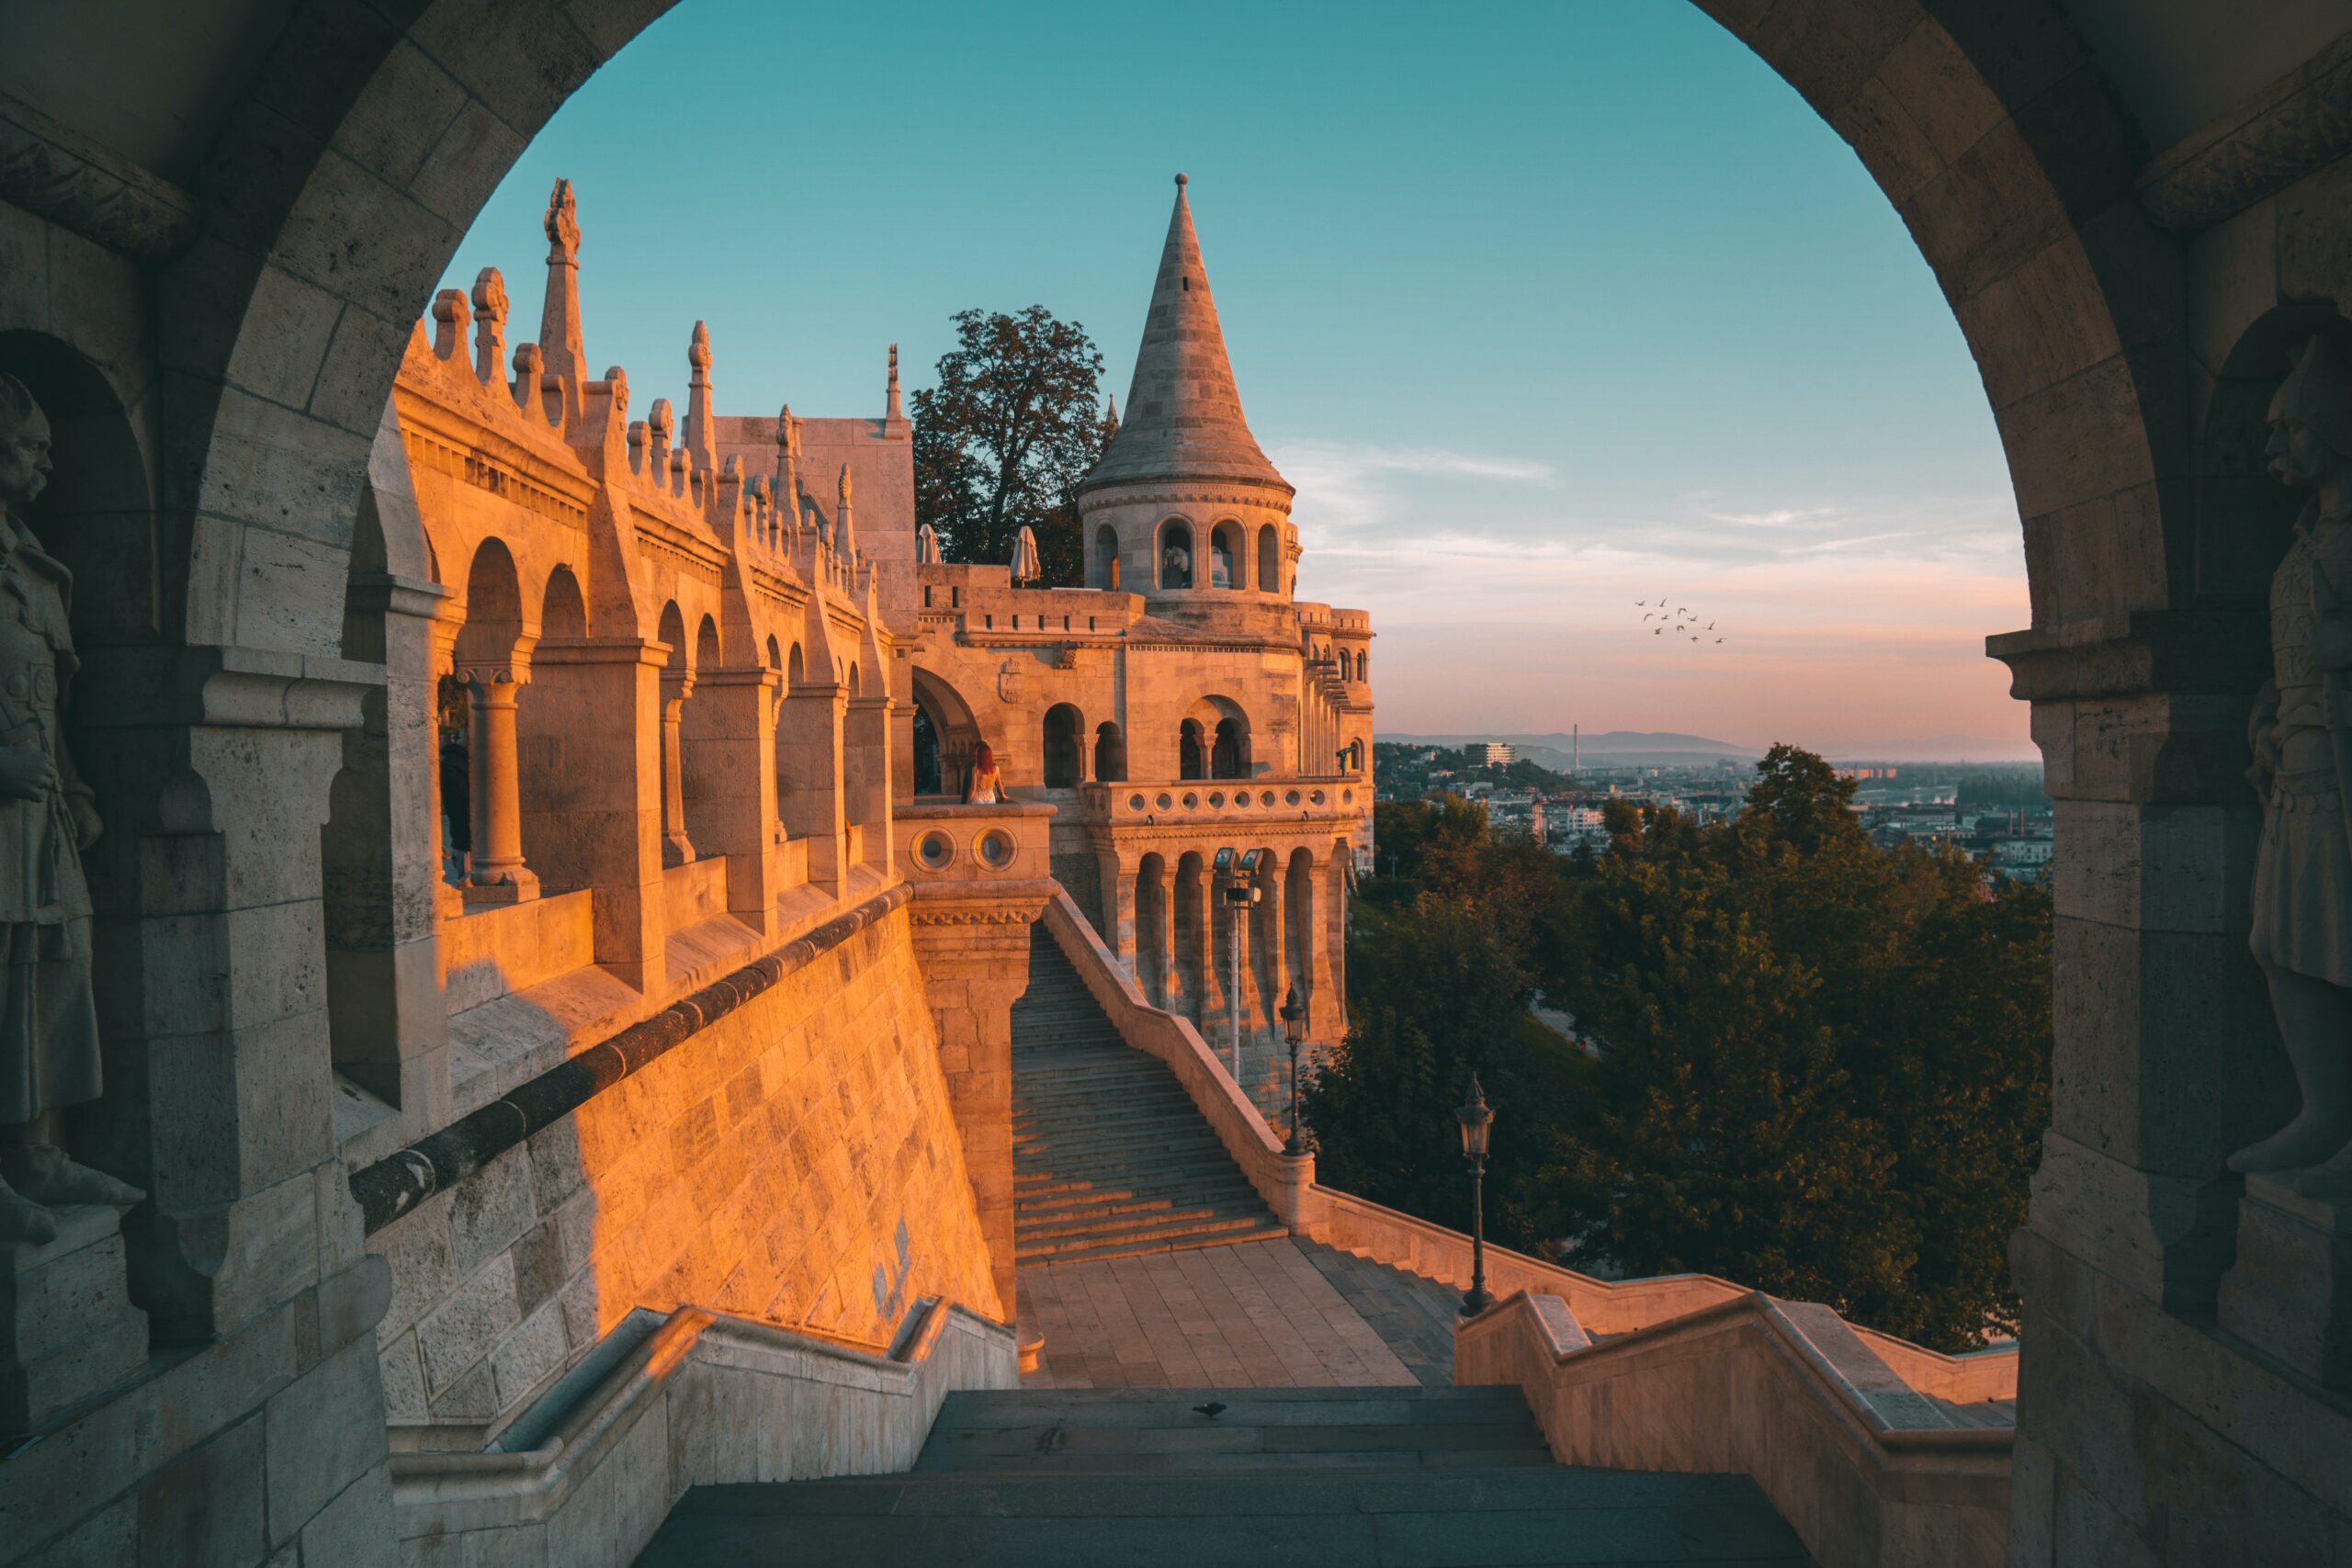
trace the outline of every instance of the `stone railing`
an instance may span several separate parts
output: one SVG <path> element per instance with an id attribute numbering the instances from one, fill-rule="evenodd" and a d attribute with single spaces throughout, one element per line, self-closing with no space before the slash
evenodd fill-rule
<path id="1" fill-rule="evenodd" d="M 1051 876 L 1049 832 L 1057 807 L 1048 803 L 1015 800 L 990 806 L 921 802 L 896 806 L 893 812 L 899 870 L 918 888 L 939 882 L 995 881 Z"/>
<path id="2" fill-rule="evenodd" d="M 1361 774 L 1303 776 L 1269 775 L 1248 779 L 1099 782 L 1080 785 L 1080 807 L 1090 818 L 1113 822 L 1195 822 L 1213 819 L 1240 824 L 1254 819 L 1280 825 L 1307 817 L 1355 819 L 1364 816 L 1371 804 L 1370 785 Z"/>
<path id="3" fill-rule="evenodd" d="M 617 1328 L 606 1345 L 616 1355 L 593 1355 L 516 1420 L 487 1452 L 395 1452 L 390 1471 L 398 1530 L 403 1543 L 431 1544 L 432 1562 L 564 1563 L 567 1568 L 628 1568 L 687 1488 L 696 1485 L 909 1471 L 948 1392 L 1017 1386 L 1012 1328 L 951 1303 L 926 1300 L 910 1311 L 894 1348 L 859 1344 L 684 1306 L 642 1335 Z"/>
<path id="4" fill-rule="evenodd" d="M 1542 1426 L 1554 1457 L 1562 1463 L 1653 1471 L 1745 1473 L 1754 1478 L 1824 1568 L 1993 1568 L 2004 1560 L 2013 1433 L 2008 1409 L 1933 1395 L 1914 1385 L 1878 1352 L 1883 1337 L 1862 1335 L 1824 1305 L 1783 1302 L 1752 1292 L 1598 1342 L 1560 1296 L 1520 1292 L 1456 1329 L 1455 1382 L 1520 1386 Z M 2006 1359 L 2014 1390 L 2014 1354 L 1989 1353 L 1989 1364 Z"/>

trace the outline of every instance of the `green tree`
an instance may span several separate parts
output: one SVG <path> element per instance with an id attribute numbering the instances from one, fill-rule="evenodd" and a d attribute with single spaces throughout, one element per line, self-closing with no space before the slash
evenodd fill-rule
<path id="1" fill-rule="evenodd" d="M 1046 584 L 1074 585 L 1083 581 L 1084 560 L 1075 488 L 1099 457 L 1111 434 L 1099 388 L 1103 359 L 1079 322 L 1060 321 L 1040 304 L 1012 314 L 968 310 L 956 314 L 957 346 L 936 363 L 936 384 L 911 396 L 916 521 L 934 527 L 945 559 L 999 565 L 1008 561 L 1021 526 L 1034 529 Z"/>
<path id="2" fill-rule="evenodd" d="M 1948 1348 L 1965 1349 L 2017 1315 L 2006 1276 L 2006 1235 L 2024 1219 L 2027 1183 L 2048 1112 L 2050 908 L 2046 891 L 2007 883 L 1987 895 L 1978 867 L 1956 852 L 1872 846 L 1850 812 L 1851 786 L 1811 753 L 1778 746 L 1762 761 L 1747 808 L 1734 823 L 1695 827 L 1663 812 L 1624 830 L 1573 887 L 1573 933 L 1544 983 L 1600 1051 L 1590 1095 L 1561 1109 L 1547 1165 L 1528 1200 L 1553 1233 L 1634 1274 L 1706 1270 L 1781 1294 L 1826 1302 L 1860 1322 Z"/>

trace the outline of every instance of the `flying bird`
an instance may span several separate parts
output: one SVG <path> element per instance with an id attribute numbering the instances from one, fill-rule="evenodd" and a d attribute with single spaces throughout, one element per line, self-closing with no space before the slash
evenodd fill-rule
<path id="1" fill-rule="evenodd" d="M 1655 618 L 1655 613 L 1645 613 L 1644 619 L 1646 620 Z"/>
<path id="2" fill-rule="evenodd" d="M 1662 626 L 1654 630 L 1654 636 L 1662 634 L 1664 628 Z"/>
<path id="3" fill-rule="evenodd" d="M 1710 621 L 1704 629 L 1710 631 L 1714 629 L 1715 623 Z"/>
<path id="4" fill-rule="evenodd" d="M 1215 1418 L 1227 1408 L 1224 1403 L 1212 1400 L 1208 1403 L 1192 1407 L 1194 1412 L 1211 1419 Z"/>
<path id="5" fill-rule="evenodd" d="M 1718 637 L 1713 640 L 1717 644 L 1721 644 L 1724 640 L 1723 637 Z"/>

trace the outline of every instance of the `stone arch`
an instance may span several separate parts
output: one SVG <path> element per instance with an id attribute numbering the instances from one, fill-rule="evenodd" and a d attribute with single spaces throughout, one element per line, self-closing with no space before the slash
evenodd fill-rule
<path id="1" fill-rule="evenodd" d="M 2036 712 L 2054 791 L 2110 807 L 2098 832 L 2062 840 L 2062 857 L 2137 854 L 2135 808 L 2207 807 L 2233 780 L 2237 741 L 2225 723 L 2183 716 L 2218 678 L 2170 671 L 2217 659 L 2237 674 L 2259 662 L 2258 616 L 2238 615 L 2203 642 L 2174 613 L 2200 608 L 2190 488 L 2171 482 L 2191 471 L 2179 243 L 2154 230 L 2133 199 L 2143 147 L 2065 13 L 2046 0 L 1928 11 L 1921 0 L 1850 0 L 1838 6 L 1701 0 L 1847 138 L 1904 218 L 1941 285 L 1983 373 L 2024 520 L 2035 629 L 1996 645 Z M 159 455 L 176 489 L 151 532 L 153 574 L 144 592 L 164 640 L 318 657 L 336 653 L 341 618 L 334 607 L 377 419 L 405 338 L 461 232 L 533 134 L 596 66 L 666 9 L 669 0 L 586 0 L 534 9 L 528 28 L 477 0 L 429 0 L 375 30 L 350 28 L 334 0 L 293 0 L 271 62 L 300 61 L 301 92 L 258 73 L 210 150 L 209 166 L 236 173 L 236 199 L 207 205 L 198 250 L 154 273 L 154 296 L 175 338 L 175 407 Z M 2163 1185 L 2164 1215 L 2121 1213 L 2102 1199 L 2087 1236 L 2163 1232 L 2145 1268 L 2169 1300 L 2211 1300 L 2211 1278 L 2175 1280 L 2175 1235 L 2213 1235 L 2201 1165 L 2165 1144 L 2164 1103 L 2194 1103 L 2183 1070 L 2139 1037 L 2143 971 L 2176 973 L 2133 907 L 2131 921 L 2069 927 L 2083 992 L 2117 1000 L 2062 1027 L 2060 1079 L 2103 1085 L 2112 1104 L 2071 1106 L 2106 1164 L 2068 1176 L 2070 1192 Z M 182 1131 L 175 1168 L 231 1173 L 217 1192 L 157 1194 L 164 1210 L 242 1200 L 240 1150 L 253 1114 L 232 1108 Z M 239 877 L 247 856 L 282 855 L 284 835 L 228 831 L 207 817 Z M 287 332 L 286 299 L 318 299 L 333 332 Z M 2197 875 L 2149 861 L 2143 880 L 2161 893 Z M 198 792 L 225 804 L 244 782 L 223 767 Z M 2119 727 L 2094 703 L 2117 694 L 2146 699 Z M 1344 897 L 1344 841 L 1333 856 L 1333 897 Z M 482 135 L 430 134 L 454 118 Z M 277 402 L 248 389 L 296 389 Z"/>
<path id="2" fill-rule="evenodd" d="M 918 664 L 910 670 L 911 694 L 918 710 L 926 716 L 936 736 L 942 792 L 960 795 L 982 735 L 972 708 L 950 681 Z"/>
<path id="3" fill-rule="evenodd" d="M 786 669 L 787 690 L 791 687 L 805 683 L 805 671 L 803 652 L 800 643 L 796 641 L 789 646 L 788 660 Z"/>
<path id="4" fill-rule="evenodd" d="M 1261 592 L 1277 593 L 1283 591 L 1281 557 L 1280 531 L 1275 525 L 1269 523 L 1261 525 L 1257 531 L 1257 537 L 1254 587 Z"/>
<path id="5" fill-rule="evenodd" d="M 481 542 L 469 565 L 464 598 L 465 616 L 455 644 L 458 666 L 499 666 L 512 660 L 524 634 L 522 589 L 514 558 L 503 541 L 492 537 Z"/>
<path id="6" fill-rule="evenodd" d="M 543 601 L 540 621 L 542 638 L 584 638 L 587 634 L 586 609 L 577 579 L 568 567 L 559 565 L 550 572 Z"/>
<path id="7" fill-rule="evenodd" d="M 1241 779 L 1251 775 L 1251 727 L 1246 711 L 1234 699 L 1214 694 L 1202 697 L 1186 711 L 1186 734 L 1196 734 L 1201 746 L 1203 772 L 1195 776 L 1217 779 Z"/>
<path id="8" fill-rule="evenodd" d="M 1107 783 L 1125 782 L 1126 777 L 1126 750 L 1124 734 L 1119 725 L 1106 719 L 1096 728 L 1093 750 L 1093 777 L 1097 782 Z"/>
<path id="9" fill-rule="evenodd" d="M 1160 591 L 1190 590 L 1203 578 L 1195 533 L 1190 522 L 1179 515 L 1165 519 L 1155 533 L 1154 582 Z"/>
<path id="10" fill-rule="evenodd" d="M 1207 586 L 1235 590 L 1248 588 L 1248 556 L 1243 527 L 1231 518 L 1218 521 L 1212 528 L 1210 538 L 1210 572 Z"/>
<path id="11" fill-rule="evenodd" d="M 1107 524 L 1098 525 L 1094 531 L 1088 586 L 1114 592 L 1121 587 L 1121 566 L 1118 536 L 1115 529 Z"/>
<path id="12" fill-rule="evenodd" d="M 676 601 L 665 602 L 657 623 L 656 640 L 665 646 L 664 667 L 665 678 L 675 678 L 691 672 L 690 656 L 683 615 Z"/>
<path id="13" fill-rule="evenodd" d="M 1084 739 L 1086 732 L 1082 715 L 1073 704 L 1060 703 L 1050 706 L 1042 717 L 1040 761 L 1043 781 L 1046 788 L 1074 789 L 1083 778 Z"/>
<path id="14" fill-rule="evenodd" d="M 1135 880 L 1136 974 L 1147 1001 L 1155 1006 L 1166 1006 L 1170 992 L 1166 969 L 1170 934 L 1166 927 L 1170 873 L 1166 858 L 1159 852 L 1148 852 L 1140 858 Z"/>
<path id="15" fill-rule="evenodd" d="M 130 412 L 98 366 L 62 340 L 40 331 L 0 332 L 0 372 L 15 377 L 30 390 L 51 425 L 53 470 L 40 499 L 28 510 L 28 521 L 44 552 L 64 564 L 74 576 L 70 617 L 77 647 L 150 642 L 161 632 L 161 616 L 148 567 L 153 557 L 153 502 L 143 453 Z"/>

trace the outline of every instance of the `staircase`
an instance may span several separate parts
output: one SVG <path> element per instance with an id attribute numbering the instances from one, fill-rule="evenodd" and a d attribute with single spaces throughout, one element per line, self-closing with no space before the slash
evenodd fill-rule
<path id="1" fill-rule="evenodd" d="M 1041 921 L 1033 928 L 1029 988 L 1012 1010 L 1016 1267 L 1081 1261 L 1281 1237 L 1287 1234 L 1241 1173 L 1171 1072 L 1157 1059 L 1127 1046 Z"/>
<path id="2" fill-rule="evenodd" d="M 1554 1464 L 1518 1389 L 1510 1387 L 1033 1391 L 950 1393 L 911 1473 L 870 1477 L 695 1487 L 639 1559 L 638 1568 L 773 1568 L 809 1562 L 947 1562 L 961 1568 L 1286 1563 L 1433 1568 L 1441 1564 L 1677 1563 L 1806 1565 L 1799 1541 L 1747 1477 L 1582 1470 Z"/>

